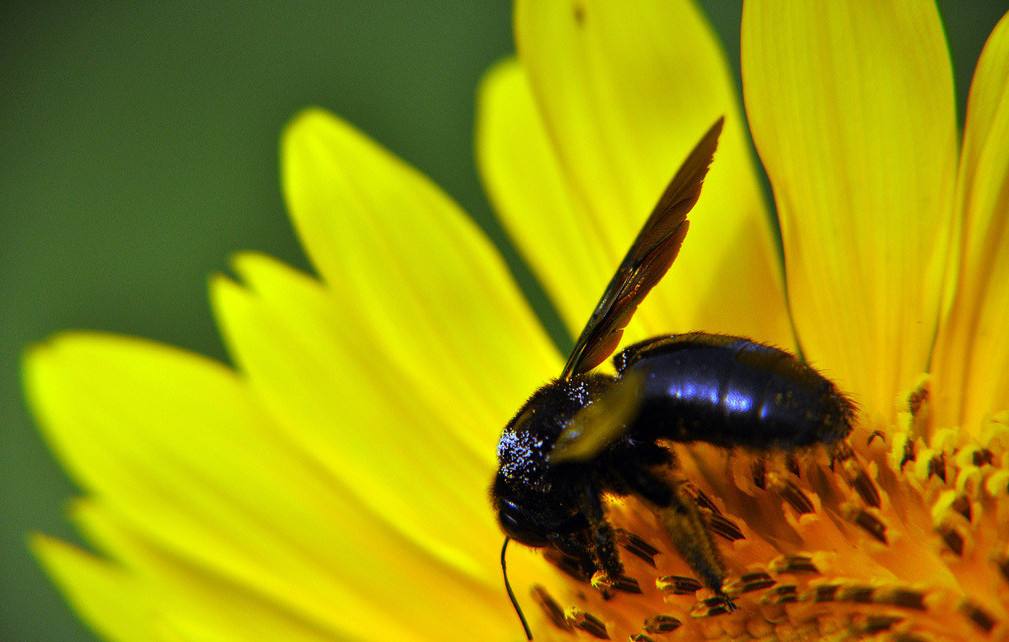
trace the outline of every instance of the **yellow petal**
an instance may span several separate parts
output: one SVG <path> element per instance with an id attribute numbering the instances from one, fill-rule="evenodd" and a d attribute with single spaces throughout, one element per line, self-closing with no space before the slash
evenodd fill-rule
<path id="1" fill-rule="evenodd" d="M 339 119 L 319 110 L 309 110 L 292 121 L 283 138 L 283 184 L 290 211 L 308 253 L 334 297 L 334 303 L 343 315 L 354 315 L 370 328 L 375 338 L 374 349 L 392 355 L 419 376 L 428 378 L 459 404 L 460 417 L 479 405 L 482 409 L 467 428 L 481 435 L 498 435 L 500 428 L 534 387 L 559 372 L 557 352 L 514 283 L 497 250 L 467 216 L 429 180 Z"/>
<path id="2" fill-rule="evenodd" d="M 892 418 L 897 392 L 908 389 L 925 368 L 934 336 L 949 237 L 956 152 L 953 83 L 941 22 L 934 5 L 926 2 L 768 2 L 759 0 L 745 4 L 742 29 L 742 67 L 746 104 L 753 136 L 773 186 L 782 228 L 790 303 L 799 338 L 807 357 L 851 393 L 874 420 Z"/>
<path id="3" fill-rule="evenodd" d="M 138 581 L 110 563 L 100 560 L 64 542 L 45 536 L 32 536 L 31 549 L 44 565 L 48 573 L 83 620 L 105 639 L 115 642 L 144 642 L 155 638 L 150 616 L 151 608 L 146 594 L 140 590 Z"/>
<path id="4" fill-rule="evenodd" d="M 349 492 L 383 516 L 409 545 L 409 553 L 442 564 L 426 571 L 408 571 L 394 550 L 370 569 L 375 581 L 355 577 L 355 585 L 397 584 L 396 575 L 437 578 L 398 588 L 399 597 L 422 604 L 434 580 L 442 597 L 467 601 L 470 617 L 491 621 L 508 608 L 494 561 L 501 538 L 486 494 L 495 466 L 493 455 L 499 428 L 487 426 L 479 405 L 446 387 L 435 373 L 424 376 L 395 355 L 376 349 L 382 338 L 350 309 L 342 309 L 334 294 L 312 279 L 266 257 L 245 254 L 236 261 L 236 269 L 250 286 L 248 290 L 222 278 L 214 281 L 213 301 L 230 347 L 275 420 L 320 467 L 331 472 Z M 435 615 L 417 621 L 438 620 Z"/>
<path id="5" fill-rule="evenodd" d="M 485 187 L 504 224 L 520 250 L 533 267 L 573 334 L 578 332 L 612 274 L 617 259 L 610 250 L 604 232 L 589 210 L 578 203 L 564 176 L 530 91 L 526 74 L 517 61 L 509 60 L 492 67 L 482 82 L 478 99 L 477 136 L 478 161 Z"/>
<path id="6" fill-rule="evenodd" d="M 138 340 L 94 335 L 66 335 L 34 349 L 27 359 L 25 370 L 30 403 L 52 446 L 83 487 L 100 498 L 150 540 L 193 565 L 203 567 L 325 626 L 363 631 L 385 610 L 376 593 L 387 574 L 374 573 L 362 551 L 381 552 L 406 568 L 445 569 L 420 553 L 410 556 L 410 542 L 344 492 L 310 460 L 284 440 L 242 384 L 226 368 L 199 357 Z"/>
<path id="7" fill-rule="evenodd" d="M 84 500 L 74 503 L 71 513 L 73 520 L 86 537 L 115 558 L 117 571 L 128 576 L 135 591 L 145 598 L 147 625 L 156 639 L 207 640 L 282 640 L 294 642 L 323 642 L 361 637 L 338 626 L 322 626 L 295 610 L 290 610 L 244 586 L 171 554 L 135 531 L 122 517 L 96 501 Z"/>
<path id="8" fill-rule="evenodd" d="M 521 247 L 554 292 L 566 286 L 581 293 L 581 300 L 565 297 L 565 315 L 574 331 L 580 330 L 611 275 L 668 181 L 702 134 L 721 114 L 726 116 L 726 129 L 677 264 L 644 303 L 625 341 L 647 334 L 700 329 L 741 334 L 785 345 L 792 345 L 769 224 L 747 146 L 729 70 L 713 33 L 692 3 L 652 1 L 629 6 L 604 2 L 519 2 L 516 12 L 517 43 L 528 83 L 507 72 L 491 75 L 483 92 L 481 154 L 491 194 L 524 189 L 525 196 L 497 200 Z M 554 174 L 562 174 L 573 212 L 551 210 L 560 195 Z M 514 164 L 523 163 L 525 147 L 532 149 L 537 167 L 549 168 L 538 177 Z M 582 276 L 572 271 L 602 253 L 608 263 Z M 558 269 L 573 245 L 586 245 L 588 255 Z M 555 161 L 546 159 L 544 135 L 554 144 Z M 531 102 L 539 107 L 543 126 L 531 126 L 537 118 L 529 112 Z M 554 234 L 539 232 L 558 217 Z M 541 191 L 548 196 L 537 203 Z"/>
<path id="9" fill-rule="evenodd" d="M 958 205 L 964 228 L 954 297 L 947 322 L 941 327 L 934 368 L 936 374 L 937 420 L 940 425 L 957 425 L 976 433 L 983 417 L 988 413 L 1009 408 L 1009 286 L 1009 17 L 1008 13 L 999 22 L 984 48 L 975 73 L 969 97 L 957 193 Z"/>
<path id="10" fill-rule="evenodd" d="M 276 419 L 302 447 L 343 480 L 350 490 L 388 516 L 393 524 L 436 553 L 468 528 L 482 536 L 458 542 L 461 549 L 494 545 L 494 528 L 485 491 L 493 472 L 494 436 L 475 446 L 463 440 L 467 428 L 478 433 L 482 425 L 460 425 L 455 407 L 443 405 L 423 394 L 438 384 L 436 377 L 422 382 L 374 347 L 368 326 L 349 323 L 355 317 L 343 315 L 334 298 L 315 282 L 264 257 L 245 256 L 237 267 L 256 292 L 249 292 L 228 281 L 218 280 L 213 289 L 215 306 L 233 352 Z M 448 561 L 471 573 L 480 573 L 478 555 Z"/>

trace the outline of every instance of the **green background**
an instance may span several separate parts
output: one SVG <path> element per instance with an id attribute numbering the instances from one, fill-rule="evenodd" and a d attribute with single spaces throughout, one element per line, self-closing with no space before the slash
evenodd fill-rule
<path id="1" fill-rule="evenodd" d="M 147 336 L 221 358 L 225 356 L 207 305 L 206 275 L 226 268 L 228 255 L 239 249 L 260 249 L 298 266 L 307 266 L 286 220 L 277 180 L 277 136 L 284 122 L 302 106 L 316 104 L 337 111 L 434 178 L 500 242 L 504 241 L 480 189 L 473 158 L 473 89 L 486 66 L 512 51 L 509 5 L 466 1 L 409 2 L 255 2 L 104 4 L 6 2 L 0 10 L 3 97 L 0 178 L 0 493 L 0 640 L 91 640 L 25 550 L 25 536 L 31 530 L 75 538 L 61 511 L 75 491 L 36 433 L 21 397 L 18 368 L 23 347 L 63 328 L 97 329 Z M 940 2 L 954 56 L 961 106 L 977 53 L 1007 2 Z M 739 5 L 734 2 L 704 2 L 706 8 L 727 43 L 731 60 L 737 61 Z M 507 256 L 542 313 L 552 315 L 527 272 L 506 247 Z"/>

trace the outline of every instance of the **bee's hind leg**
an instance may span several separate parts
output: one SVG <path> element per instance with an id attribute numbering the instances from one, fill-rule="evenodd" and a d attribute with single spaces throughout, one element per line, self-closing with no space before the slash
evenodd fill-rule
<path id="1" fill-rule="evenodd" d="M 681 490 L 680 483 L 671 483 L 648 469 L 638 468 L 624 471 L 625 481 L 635 494 L 644 499 L 655 512 L 677 550 L 686 563 L 698 574 L 702 582 L 724 600 L 727 608 L 731 610 L 735 608 L 732 602 L 724 593 L 722 588 L 726 573 L 724 563 L 717 547 L 713 540 L 704 516 L 694 501 Z"/>

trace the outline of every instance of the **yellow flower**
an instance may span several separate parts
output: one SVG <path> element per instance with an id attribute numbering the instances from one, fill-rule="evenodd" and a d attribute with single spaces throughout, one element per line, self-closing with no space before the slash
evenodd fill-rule
<path id="1" fill-rule="evenodd" d="M 712 33 L 692 4 L 654 1 L 630 8 L 616 3 L 519 3 L 516 22 L 520 60 L 496 66 L 481 89 L 478 150 L 487 187 L 504 221 L 574 332 L 579 329 L 655 196 L 696 138 L 721 113 L 727 127 L 681 257 L 643 306 L 626 338 L 697 329 L 744 335 L 796 349 L 860 402 L 861 414 L 851 445 L 830 467 L 821 451 L 771 459 L 763 470 L 745 455 L 677 446 L 684 471 L 719 538 L 740 609 L 725 615 L 704 600 L 649 512 L 630 499 L 611 504 L 610 519 L 659 549 L 651 567 L 632 538 L 624 558 L 641 595 L 578 583 L 536 553 L 512 546 L 509 569 L 539 639 L 571 639 L 574 635 L 796 639 L 1007 639 L 1009 633 L 1009 332 L 1009 17 L 1000 22 L 983 53 L 973 82 L 962 146 L 958 149 L 950 67 L 938 13 L 929 3 L 747 3 L 744 13 L 742 51 L 746 109 L 754 141 L 774 189 L 786 267 L 782 273 L 727 67 Z M 561 369 L 562 361 L 513 283 L 497 252 L 456 205 L 422 176 L 331 115 L 312 109 L 291 122 L 283 141 L 283 183 L 292 218 L 320 278 L 303 275 L 265 256 L 242 254 L 233 263 L 241 283 L 219 276 L 211 281 L 213 304 L 238 370 L 142 340 L 78 333 L 64 335 L 32 350 L 25 365 L 27 393 L 51 444 L 88 493 L 71 511 L 97 555 L 40 535 L 33 547 L 83 618 L 110 640 L 518 639 L 521 633 L 501 586 L 497 557 L 501 537 L 487 499 L 497 433 L 526 395 Z"/>

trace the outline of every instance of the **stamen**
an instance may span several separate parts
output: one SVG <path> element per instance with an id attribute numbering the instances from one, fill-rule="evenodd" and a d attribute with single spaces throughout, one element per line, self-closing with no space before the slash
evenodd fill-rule
<path id="1" fill-rule="evenodd" d="M 591 585 L 595 588 L 605 593 L 611 590 L 619 591 L 627 593 L 639 594 L 643 593 L 637 580 L 628 576 L 610 576 L 602 571 L 597 571 L 591 579 Z"/>
<path id="2" fill-rule="evenodd" d="M 813 513 L 815 509 L 814 504 L 796 484 L 790 480 L 786 480 L 777 491 L 780 497 L 786 501 L 800 514 L 804 514 Z"/>
<path id="3" fill-rule="evenodd" d="M 641 559 L 654 568 L 656 565 L 654 558 L 660 551 L 639 536 L 625 529 L 619 528 L 615 530 L 616 539 L 627 551 Z"/>
<path id="4" fill-rule="evenodd" d="M 796 456 L 792 453 L 788 453 L 785 458 L 785 465 L 787 470 L 791 473 L 798 478 L 801 478 L 801 472 L 798 460 Z"/>
<path id="5" fill-rule="evenodd" d="M 751 463 L 751 473 L 754 486 L 762 490 L 766 489 L 767 464 L 766 459 L 762 457 L 758 457 Z"/>
<path id="6" fill-rule="evenodd" d="M 994 452 L 986 448 L 981 448 L 974 452 L 972 456 L 972 462 L 974 466 L 994 465 Z"/>
<path id="7" fill-rule="evenodd" d="M 859 633 L 870 635 L 887 631 L 892 628 L 895 624 L 902 622 L 905 618 L 899 616 L 883 615 L 868 615 L 865 619 L 861 626 L 857 627 Z"/>
<path id="8" fill-rule="evenodd" d="M 969 497 L 963 494 L 957 496 L 951 505 L 951 508 L 963 516 L 968 522 L 972 521 L 973 515 L 972 505 Z"/>
<path id="9" fill-rule="evenodd" d="M 837 584 L 821 584 L 813 587 L 813 598 L 814 602 L 832 602 L 836 600 L 837 595 L 841 588 L 841 585 Z"/>
<path id="10" fill-rule="evenodd" d="M 599 639 L 610 639 L 605 624 L 597 617 L 587 612 L 576 607 L 572 607 L 566 615 L 568 622 L 575 628 L 582 630 Z"/>
<path id="11" fill-rule="evenodd" d="M 767 591 L 761 599 L 761 602 L 767 604 L 781 604 L 797 602 L 799 600 L 797 586 L 793 584 L 779 586 L 771 590 Z"/>
<path id="12" fill-rule="evenodd" d="M 994 628 L 996 624 L 995 618 L 978 605 L 965 599 L 960 606 L 960 610 L 973 624 L 986 633 L 990 633 Z"/>
<path id="13" fill-rule="evenodd" d="M 899 587 L 890 587 L 892 588 L 878 589 L 874 595 L 874 603 L 883 604 L 904 608 L 922 611 L 926 611 L 925 600 L 925 595 L 921 592 L 915 590 Z"/>
<path id="14" fill-rule="evenodd" d="M 965 539 L 955 527 L 948 525 L 942 525 L 937 529 L 943 541 L 951 551 L 959 557 L 963 557 Z"/>
<path id="15" fill-rule="evenodd" d="M 845 479 L 867 505 L 876 508 L 881 507 L 881 498 L 878 490 L 859 462 L 853 449 L 846 442 L 835 446 L 832 456 L 832 463 L 837 462 Z"/>
<path id="16" fill-rule="evenodd" d="M 877 517 L 865 509 L 856 509 L 849 518 L 856 524 L 878 541 L 884 544 L 888 544 L 886 533 L 886 525 Z"/>
<path id="17" fill-rule="evenodd" d="M 721 515 L 721 511 L 715 503 L 700 489 L 695 485 L 689 482 L 683 482 L 680 487 L 683 490 L 692 498 L 699 507 L 706 509 L 715 514 Z"/>
<path id="18" fill-rule="evenodd" d="M 710 514 L 708 520 L 709 530 L 713 533 L 722 537 L 729 541 L 734 541 L 744 539 L 744 534 L 736 525 L 727 518 L 720 514 Z"/>
<path id="19" fill-rule="evenodd" d="M 924 382 L 909 395 L 908 400 L 908 410 L 912 416 L 917 416 L 928 401 L 930 397 L 930 389 L 927 381 Z"/>
<path id="20" fill-rule="evenodd" d="M 579 560 L 573 557 L 565 555 L 553 549 L 547 549 L 544 554 L 544 558 L 553 565 L 567 575 L 578 582 L 583 583 L 589 582 L 591 578 L 591 573 L 586 570 Z"/>
<path id="21" fill-rule="evenodd" d="M 659 614 L 648 618 L 644 621 L 643 627 L 646 632 L 654 634 L 663 634 L 672 632 L 679 628 L 682 624 L 680 620 L 670 615 L 663 614 Z"/>
<path id="22" fill-rule="evenodd" d="M 902 471 L 906 463 L 916 461 L 916 448 L 915 443 L 912 439 L 908 438 L 903 445 L 901 458 L 899 464 L 899 470 Z"/>
<path id="23" fill-rule="evenodd" d="M 656 585 L 659 590 L 664 593 L 670 593 L 676 595 L 692 595 L 702 588 L 702 583 L 694 578 L 682 576 L 671 575 L 660 577 L 656 579 Z"/>
<path id="24" fill-rule="evenodd" d="M 855 585 L 842 588 L 838 597 L 839 601 L 844 601 L 862 604 L 867 604 L 872 602 L 873 594 L 876 588 L 862 585 Z"/>
<path id="25" fill-rule="evenodd" d="M 741 580 L 743 584 L 739 593 L 747 593 L 768 588 L 774 586 L 777 582 L 766 573 L 760 572 L 756 573 L 752 573 L 742 576 Z"/>
<path id="26" fill-rule="evenodd" d="M 560 629 L 568 631 L 572 631 L 572 626 L 565 617 L 564 611 L 561 607 L 548 593 L 545 588 L 539 585 L 535 585 L 532 589 L 532 596 L 534 600 L 541 608 L 553 624 Z"/>
<path id="27" fill-rule="evenodd" d="M 860 469 L 851 484 L 856 492 L 866 504 L 877 509 L 881 506 L 881 498 L 877 487 L 864 471 Z"/>
<path id="28" fill-rule="evenodd" d="M 993 560 L 998 568 L 1003 579 L 1007 582 L 1009 582 L 1009 555 L 1004 555 Z"/>
<path id="29" fill-rule="evenodd" d="M 715 596 L 701 601 L 694 606 L 691 612 L 691 618 L 697 618 L 712 617 L 729 613 L 735 609 L 726 598 L 721 596 Z"/>
<path id="30" fill-rule="evenodd" d="M 779 574 L 784 573 L 820 573 L 809 556 L 801 555 L 791 555 L 778 558 L 772 561 L 770 565 L 772 570 Z"/>
<path id="31" fill-rule="evenodd" d="M 947 483 L 946 464 L 945 453 L 940 453 L 931 459 L 928 464 L 928 477 L 937 476 L 943 483 Z"/>

